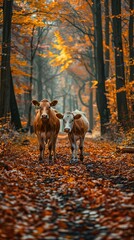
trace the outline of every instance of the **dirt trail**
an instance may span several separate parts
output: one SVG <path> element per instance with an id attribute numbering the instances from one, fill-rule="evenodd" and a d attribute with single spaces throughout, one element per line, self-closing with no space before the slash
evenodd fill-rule
<path id="1" fill-rule="evenodd" d="M 133 189 L 134 185 L 133 179 L 134 175 L 133 167 L 134 161 L 133 154 L 129 153 L 121 153 L 116 150 L 116 145 L 109 142 L 93 140 L 88 136 L 85 142 L 85 156 L 84 161 L 74 165 L 69 165 L 70 155 L 69 143 L 66 135 L 60 135 L 57 142 L 57 160 L 55 164 L 49 165 L 47 159 L 47 151 L 46 154 L 46 162 L 39 164 L 38 157 L 39 152 L 36 137 L 31 137 L 17 141 L 12 141 L 1 146 L 0 159 L 1 157 L 0 172 L 0 239 L 14 240 L 37 239 L 41 240 L 46 239 L 53 240 L 78 239 L 82 240 L 86 239 L 91 240 L 109 240 L 114 239 L 129 240 L 133 239 L 134 233 L 133 231 L 134 227 L 132 219 L 134 215 Z"/>

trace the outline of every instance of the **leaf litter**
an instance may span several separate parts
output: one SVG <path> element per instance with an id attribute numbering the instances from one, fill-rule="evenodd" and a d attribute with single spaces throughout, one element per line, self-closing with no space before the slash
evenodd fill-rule
<path id="1" fill-rule="evenodd" d="M 23 239 L 40 239 L 58 240 L 71 239 L 88 239 L 103 240 L 120 239 L 124 240 L 129 239 L 134 239 L 133 236 L 134 196 L 133 192 L 134 182 L 134 172 L 133 168 L 134 160 L 132 153 L 121 153 L 116 150 L 116 144 L 99 140 L 86 139 L 84 148 L 85 150 L 85 160 L 74 165 L 69 165 L 70 152 L 69 143 L 67 138 L 59 138 L 57 144 L 57 156 L 56 163 L 49 165 L 47 157 L 48 152 L 46 150 L 44 163 L 39 163 L 38 158 L 39 151 L 36 137 L 32 136 L 15 142 L 9 141 L 1 144 L 0 159 L 0 233 L 1 239 Z"/>

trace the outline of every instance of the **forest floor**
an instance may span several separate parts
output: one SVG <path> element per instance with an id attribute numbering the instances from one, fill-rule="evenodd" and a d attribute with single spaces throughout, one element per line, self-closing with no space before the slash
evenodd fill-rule
<path id="1" fill-rule="evenodd" d="M 48 152 L 45 153 L 46 161 L 43 163 L 39 163 L 38 158 L 39 153 L 37 140 L 34 135 L 28 136 L 24 134 L 22 137 L 16 136 L 9 139 L 3 137 L 0 147 L 0 240 L 37 240 L 64 240 L 68 239 L 91 240 L 129 240 L 134 239 L 134 224 L 133 220 L 134 214 L 134 153 L 125 153 L 118 151 L 117 144 L 112 142 L 99 139 L 93 139 L 90 135 L 86 137 L 84 148 L 85 152 L 84 161 L 73 165 L 69 165 L 70 155 L 69 141 L 66 136 L 61 134 L 58 139 L 57 144 L 57 158 L 56 163 L 49 165 L 47 158 Z"/>

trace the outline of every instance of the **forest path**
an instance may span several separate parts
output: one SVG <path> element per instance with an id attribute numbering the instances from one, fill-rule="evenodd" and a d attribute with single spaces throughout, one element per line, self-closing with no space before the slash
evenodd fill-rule
<path id="1" fill-rule="evenodd" d="M 46 239 L 53 240 L 78 239 L 82 240 L 86 239 L 91 240 L 116 239 L 127 240 L 133 239 L 133 223 L 132 219 L 134 215 L 133 201 L 134 173 L 133 167 L 134 161 L 134 155 L 131 153 L 121 153 L 116 150 L 116 145 L 112 143 L 93 139 L 90 137 L 86 137 L 85 144 L 85 156 L 84 161 L 74 165 L 69 165 L 70 155 L 69 142 L 66 136 L 60 135 L 57 142 L 57 160 L 55 164 L 49 165 L 47 159 L 47 151 L 46 154 L 46 162 L 39 164 L 38 157 L 39 154 L 37 140 L 35 136 L 19 139 L 15 139 L 1 145 L 0 158 L 1 158 L 0 171 L 0 240 L 7 239 L 7 240 L 18 239 L 16 240 L 25 239 L 38 239 L 42 240 Z"/>

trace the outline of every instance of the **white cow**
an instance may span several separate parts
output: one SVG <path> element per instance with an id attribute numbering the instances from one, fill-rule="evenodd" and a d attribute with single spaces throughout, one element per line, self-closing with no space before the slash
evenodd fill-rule
<path id="1" fill-rule="evenodd" d="M 56 114 L 56 115 L 59 119 L 63 119 L 64 128 L 64 132 L 68 133 L 68 135 L 71 147 L 72 154 L 71 158 L 70 163 L 73 163 L 78 162 L 77 151 L 77 140 L 81 141 L 80 142 L 79 146 L 80 152 L 80 160 L 83 161 L 84 156 L 83 152 L 83 148 L 84 144 L 85 135 L 89 128 L 89 124 L 88 120 L 83 112 L 79 111 L 80 110 L 76 110 L 72 112 L 67 112 L 63 114 L 59 113 Z"/>

